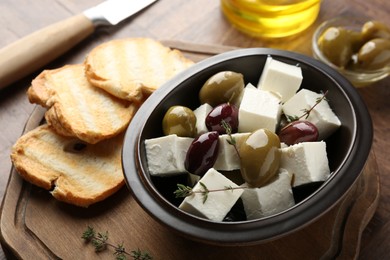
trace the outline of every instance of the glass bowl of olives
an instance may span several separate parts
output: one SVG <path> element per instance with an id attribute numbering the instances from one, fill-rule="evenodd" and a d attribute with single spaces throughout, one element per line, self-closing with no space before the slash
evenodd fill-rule
<path id="1" fill-rule="evenodd" d="M 263 48 L 251 48 L 232 51 L 214 56 L 197 63 L 190 68 L 176 76 L 153 93 L 140 108 L 132 120 L 126 132 L 122 152 L 122 165 L 127 186 L 135 199 L 147 213 L 174 233 L 204 243 L 222 245 L 250 245 L 267 241 L 280 237 L 300 229 L 322 216 L 342 199 L 362 172 L 371 149 L 373 132 L 370 115 L 355 87 L 344 77 L 322 62 L 307 56 L 286 51 Z M 191 136 L 201 144 L 205 139 L 205 145 L 196 150 L 195 141 L 190 145 L 192 158 L 203 158 L 213 149 L 219 128 L 213 128 L 205 135 L 193 136 L 193 119 L 192 112 L 201 106 L 202 100 L 217 104 L 221 102 L 219 98 L 229 91 L 234 94 L 226 98 L 234 104 L 236 100 L 231 98 L 241 89 L 243 83 L 248 88 L 248 84 L 258 82 L 269 56 L 293 67 L 300 66 L 303 78 L 300 88 L 319 93 L 324 92 L 331 108 L 340 120 L 341 124 L 337 131 L 325 140 L 330 172 L 329 177 L 323 181 L 293 189 L 295 204 L 280 212 L 256 219 L 248 219 L 241 203 L 236 203 L 221 222 L 194 215 L 177 206 L 182 203 L 184 198 L 175 196 L 179 183 L 186 183 L 180 191 L 185 192 L 189 184 L 187 175 L 158 176 L 152 174 L 150 164 L 168 168 L 177 161 L 171 156 L 171 161 L 159 159 L 149 160 L 146 145 L 150 140 L 155 140 L 175 130 L 175 126 L 184 125 L 185 134 Z M 223 73 L 227 78 L 226 82 L 232 83 L 233 87 L 226 88 L 222 86 L 220 91 L 214 91 L 220 80 L 209 80 L 225 71 L 230 71 L 235 73 Z M 162 144 L 163 149 L 154 153 L 163 159 L 166 154 L 175 152 L 172 147 L 184 146 L 168 142 Z M 234 108 L 223 104 L 217 117 L 226 112 L 230 116 L 234 117 L 236 113 Z M 273 135 L 264 130 L 255 132 L 257 137 Z M 212 199 L 211 194 L 203 193 L 203 201 Z M 236 193 L 234 186 L 223 186 L 230 189 L 227 194 Z M 278 143 L 278 137 L 273 136 L 272 141 Z M 215 211 L 216 205 L 209 210 Z M 215 125 L 211 117 L 210 124 Z M 229 203 L 230 199 L 220 203 Z M 185 106 L 190 109 L 181 109 Z M 179 117 L 184 114 L 184 119 Z M 272 146 L 268 143 L 265 147 Z"/>
<path id="2" fill-rule="evenodd" d="M 369 85 L 386 77 L 390 74 L 390 27 L 381 22 L 361 17 L 342 16 L 323 22 L 317 29 L 313 35 L 312 42 L 313 56 L 335 69 L 345 76 L 356 87 L 363 87 Z"/>

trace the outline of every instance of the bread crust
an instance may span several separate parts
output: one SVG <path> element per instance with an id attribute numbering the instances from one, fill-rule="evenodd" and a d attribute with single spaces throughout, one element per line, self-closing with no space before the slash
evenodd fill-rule
<path id="1" fill-rule="evenodd" d="M 53 70 L 45 70 L 34 79 L 31 86 L 27 92 L 30 102 L 39 104 L 49 109 L 45 115 L 46 122 L 55 129 L 60 134 L 67 136 L 74 136 L 86 142 L 93 144 L 112 137 L 124 131 L 138 108 L 138 106 L 128 101 L 119 99 L 102 90 L 91 85 L 86 78 L 84 72 L 84 67 L 81 63 L 76 65 L 67 65 L 61 68 Z"/>
<path id="2" fill-rule="evenodd" d="M 49 125 L 45 124 L 40 126 L 20 137 L 12 148 L 11 157 L 14 166 L 19 174 L 27 181 L 35 185 L 51 191 L 51 194 L 57 199 L 77 206 L 86 207 L 90 205 L 103 200 L 111 195 L 121 188 L 124 184 L 124 180 L 121 163 L 121 151 L 123 139 L 123 133 L 111 139 L 100 142 L 97 144 L 88 144 L 73 137 L 66 137 L 58 135 Z"/>
<path id="3" fill-rule="evenodd" d="M 17 171 L 26 181 L 50 191 L 56 199 L 78 206 L 85 207 L 105 199 L 120 189 L 124 184 L 121 162 L 121 153 L 124 131 L 139 107 L 148 96 L 173 76 L 191 66 L 193 62 L 185 58 L 180 51 L 168 49 L 159 42 L 146 38 L 133 38 L 131 39 L 116 40 L 97 46 L 87 57 L 84 64 L 68 65 L 52 70 L 45 70 L 34 79 L 27 92 L 30 102 L 38 104 L 48 109 L 45 114 L 46 123 L 20 137 L 12 148 L 11 155 L 12 162 Z"/>
<path id="4" fill-rule="evenodd" d="M 116 97 L 138 103 L 142 102 L 143 100 L 175 75 L 193 65 L 193 61 L 185 58 L 181 52 L 177 50 L 173 50 L 152 39 L 146 38 L 128 38 L 126 39 L 113 40 L 98 46 L 91 51 L 84 61 L 87 78 L 94 86 L 104 89 Z"/>

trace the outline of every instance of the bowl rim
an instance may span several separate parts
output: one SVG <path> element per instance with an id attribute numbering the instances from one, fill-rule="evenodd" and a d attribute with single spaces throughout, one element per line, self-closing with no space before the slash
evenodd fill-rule
<path id="1" fill-rule="evenodd" d="M 138 203 L 146 212 L 160 223 L 172 230 L 191 239 L 212 244 L 237 245 L 244 245 L 255 244 L 277 238 L 286 235 L 311 223 L 331 209 L 346 194 L 362 171 L 371 148 L 373 135 L 372 121 L 364 102 L 354 87 L 338 72 L 321 62 L 305 55 L 288 51 L 265 48 L 248 48 L 230 51 L 210 57 L 195 64 L 190 68 L 180 73 L 162 86 L 151 95 L 139 109 L 126 131 L 122 152 L 122 165 L 126 183 L 129 189 Z M 248 56 L 258 56 L 260 55 L 287 58 L 295 62 L 305 64 L 324 74 L 338 85 L 351 106 L 354 118 L 355 130 L 352 138 L 354 143 L 348 151 L 348 155 L 335 171 L 343 174 L 333 174 L 323 185 L 320 190 L 306 199 L 305 204 L 301 203 L 279 214 L 252 221 L 224 222 L 215 222 L 194 216 L 183 211 L 172 205 L 161 204 L 164 200 L 156 191 L 151 182 L 144 175 L 139 172 L 142 167 L 139 147 L 142 143 L 141 134 L 149 117 L 157 105 L 161 103 L 168 94 L 190 77 L 194 77 L 211 66 L 231 60 Z M 331 186 L 330 182 L 338 182 L 344 184 Z M 367 147 L 362 151 L 359 147 Z M 311 207 L 313 210 L 304 210 Z"/>

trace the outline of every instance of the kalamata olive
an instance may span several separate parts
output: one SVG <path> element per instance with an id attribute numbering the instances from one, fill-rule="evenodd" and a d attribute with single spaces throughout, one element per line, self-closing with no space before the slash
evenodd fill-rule
<path id="1" fill-rule="evenodd" d="M 280 142 L 282 142 L 288 145 L 291 145 L 303 142 L 317 141 L 319 135 L 317 127 L 312 123 L 308 121 L 303 121 L 297 120 L 299 121 L 294 121 L 288 124 L 281 129 L 278 135 L 280 140 Z"/>
<path id="2" fill-rule="evenodd" d="M 347 30 L 341 27 L 330 27 L 322 34 L 318 40 L 318 46 L 321 51 L 328 60 L 335 65 L 339 67 L 344 68 L 349 62 L 353 54 L 352 45 L 350 34 Z"/>
<path id="3" fill-rule="evenodd" d="M 163 129 L 163 133 L 166 135 L 175 134 L 182 137 L 194 137 L 196 134 L 196 117 L 192 110 L 186 107 L 182 106 L 171 106 L 168 110 L 164 116 L 162 123 Z"/>
<path id="4" fill-rule="evenodd" d="M 205 120 L 206 127 L 207 127 L 209 131 L 216 131 L 220 134 L 226 134 L 226 130 L 224 126 L 222 124 L 222 120 L 223 120 L 228 124 L 230 125 L 231 131 L 232 133 L 236 133 L 238 129 L 238 110 L 236 106 L 232 104 L 228 103 L 224 103 L 215 107 L 214 109 L 210 111 Z"/>
<path id="5" fill-rule="evenodd" d="M 199 97 L 201 104 L 207 103 L 212 106 L 216 106 L 220 104 L 229 102 L 236 105 L 240 102 L 241 94 L 244 88 L 243 74 L 231 71 L 222 71 L 210 77 L 204 84 L 201 89 L 199 93 Z"/>
<path id="6" fill-rule="evenodd" d="M 389 39 L 390 41 L 390 28 L 386 25 L 385 24 L 378 21 L 368 21 L 363 25 L 362 30 L 362 36 L 364 41 L 366 42 L 373 39 L 378 38 Z"/>
<path id="7" fill-rule="evenodd" d="M 266 129 L 258 129 L 241 142 L 239 151 L 241 163 L 241 171 L 243 179 L 252 187 L 260 187 L 265 185 L 276 176 L 279 167 L 281 154 L 280 149 L 280 142 L 278 136 L 274 133 Z"/>
<path id="8" fill-rule="evenodd" d="M 186 155 L 185 166 L 186 170 L 191 173 L 196 175 L 203 176 L 214 164 L 217 158 L 219 146 L 219 134 L 215 131 L 211 131 L 213 132 L 208 132 L 201 135 L 194 139 L 189 148 Z"/>
<path id="9" fill-rule="evenodd" d="M 357 69 L 363 69 L 374 70 L 383 68 L 390 65 L 390 40 L 377 38 L 369 41 L 364 44 L 359 51 L 357 55 L 357 62 L 355 65 Z"/>

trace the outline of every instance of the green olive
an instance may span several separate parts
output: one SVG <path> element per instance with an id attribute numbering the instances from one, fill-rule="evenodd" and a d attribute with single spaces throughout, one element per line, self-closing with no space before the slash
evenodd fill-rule
<path id="1" fill-rule="evenodd" d="M 321 51 L 328 60 L 335 65 L 339 67 L 344 68 L 349 62 L 351 58 L 353 53 L 351 37 L 349 31 L 341 27 L 330 27 L 322 34 L 318 40 L 318 46 Z"/>
<path id="2" fill-rule="evenodd" d="M 347 32 L 349 35 L 350 40 L 351 44 L 352 52 L 354 53 L 358 52 L 358 51 L 362 46 L 365 42 L 364 42 L 362 33 L 357 31 L 351 30 L 347 30 Z"/>
<path id="3" fill-rule="evenodd" d="M 363 25 L 362 30 L 362 35 L 365 42 L 376 38 L 390 39 L 390 28 L 383 23 L 382 23 L 378 21 L 368 21 Z"/>
<path id="4" fill-rule="evenodd" d="M 359 51 L 357 55 L 357 61 L 355 65 L 356 69 L 374 70 L 383 68 L 390 65 L 390 40 L 378 38 L 369 41 L 365 43 Z"/>
<path id="5" fill-rule="evenodd" d="M 243 179 L 247 182 L 250 187 L 260 187 L 265 185 L 271 181 L 276 175 L 279 168 L 281 154 L 280 149 L 280 141 L 278 136 L 270 130 L 264 129 L 257 130 L 241 141 L 239 151 L 241 163 L 241 172 Z"/>
<path id="6" fill-rule="evenodd" d="M 196 133 L 196 117 L 193 111 L 187 107 L 181 106 L 171 106 L 165 114 L 162 123 L 163 129 L 163 133 L 166 135 L 175 134 L 182 137 L 195 137 Z"/>
<path id="7" fill-rule="evenodd" d="M 242 74 L 231 71 L 222 71 L 210 77 L 204 84 L 201 89 L 199 93 L 199 97 L 201 104 L 207 103 L 212 106 L 216 106 L 220 104 L 229 102 L 237 106 L 240 101 L 241 95 L 244 88 L 244 82 Z"/>

